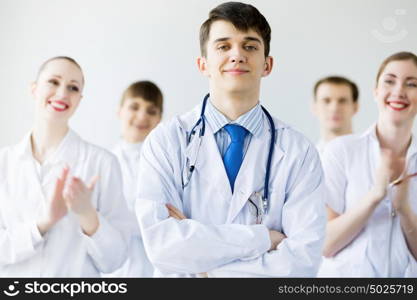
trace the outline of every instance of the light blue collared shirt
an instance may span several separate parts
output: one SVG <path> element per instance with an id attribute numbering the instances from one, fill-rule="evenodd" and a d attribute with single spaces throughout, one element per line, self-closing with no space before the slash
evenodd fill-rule
<path id="1" fill-rule="evenodd" d="M 213 132 L 220 153 L 222 157 L 223 157 L 231 141 L 230 137 L 226 130 L 223 127 L 228 124 L 236 124 L 242 126 L 250 133 L 246 135 L 244 143 L 244 155 L 245 155 L 253 135 L 254 137 L 260 137 L 262 132 L 263 126 L 263 121 L 264 115 L 260 104 L 259 103 L 249 111 L 244 114 L 234 121 L 231 121 L 218 110 L 214 106 L 209 100 L 208 100 L 205 115 L 206 120 Z"/>

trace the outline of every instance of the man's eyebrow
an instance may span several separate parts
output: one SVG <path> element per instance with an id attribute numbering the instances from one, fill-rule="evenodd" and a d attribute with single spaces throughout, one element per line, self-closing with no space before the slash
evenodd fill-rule
<path id="1" fill-rule="evenodd" d="M 245 37 L 244 36 L 244 40 L 249 41 L 254 41 L 260 43 L 261 43 L 261 40 L 255 37 L 249 36 Z M 221 37 L 223 38 L 219 38 L 215 40 L 214 39 L 214 43 L 223 42 L 231 39 L 229 38 L 231 37 Z"/>
<path id="2" fill-rule="evenodd" d="M 249 36 L 248 36 L 244 38 L 245 40 L 250 41 L 254 41 L 260 43 L 261 43 L 261 40 L 255 37 Z"/>
<path id="3" fill-rule="evenodd" d="M 226 41 L 230 39 L 230 37 L 221 37 L 223 38 L 219 38 L 215 40 L 214 39 L 214 43 Z"/>

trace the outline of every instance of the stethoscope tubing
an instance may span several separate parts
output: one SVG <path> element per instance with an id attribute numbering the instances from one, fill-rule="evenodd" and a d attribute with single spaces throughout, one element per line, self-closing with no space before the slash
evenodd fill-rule
<path id="1" fill-rule="evenodd" d="M 262 206 L 263 204 L 263 210 L 265 214 L 268 212 L 269 204 L 269 183 L 271 168 L 272 158 L 274 150 L 276 137 L 276 131 L 273 119 L 269 112 L 261 104 L 261 107 L 268 120 L 270 126 L 271 136 L 269 151 L 267 161 L 266 172 L 265 177 L 264 188 L 263 201 Z M 210 94 L 208 93 L 204 98 L 201 111 L 199 120 L 196 123 L 192 128 L 189 135 L 188 139 L 188 143 L 190 143 L 192 137 L 195 133 L 197 127 L 201 124 L 201 128 L 199 134 L 199 138 L 204 137 L 205 133 L 205 111 L 206 107 Z M 189 170 L 191 173 L 194 171 L 195 165 L 191 165 Z"/>

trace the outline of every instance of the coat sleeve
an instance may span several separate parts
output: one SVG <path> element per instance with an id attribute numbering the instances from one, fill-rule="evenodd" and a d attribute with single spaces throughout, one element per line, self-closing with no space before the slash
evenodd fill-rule
<path id="1" fill-rule="evenodd" d="M 181 178 L 180 152 L 178 143 L 170 142 L 163 130 L 168 128 L 159 126 L 147 139 L 143 147 L 140 163 L 138 180 L 139 188 L 136 204 L 136 212 L 142 233 L 145 248 L 150 260 L 158 270 L 164 273 L 194 274 L 207 271 L 240 258 L 247 259 L 258 256 L 266 252 L 270 247 L 269 230 L 263 225 L 241 225 L 237 224 L 217 225 L 209 225 L 190 219 L 179 221 L 170 217 L 165 205 L 169 203 L 182 210 L 183 208 L 181 199 L 182 187 L 178 182 Z"/>
<path id="2" fill-rule="evenodd" d="M 342 144 L 341 145 L 337 139 L 328 144 L 323 154 L 322 163 L 323 161 L 323 169 L 326 176 L 326 197 L 325 204 L 338 214 L 343 214 L 345 211 L 345 196 L 347 184 L 346 169 L 346 163 L 344 159 L 345 155 L 345 150 Z"/>
<path id="3" fill-rule="evenodd" d="M 0 265 L 6 265 L 19 263 L 31 257 L 37 253 L 38 246 L 41 245 L 44 240 L 39 231 L 35 222 L 27 222 L 21 221 L 16 223 L 11 226 L 6 226 L 2 219 L 2 212 L 0 207 Z"/>
<path id="4" fill-rule="evenodd" d="M 123 195 L 121 171 L 119 164 L 115 156 L 109 154 L 110 158 L 109 161 L 104 162 L 104 166 L 100 169 L 100 177 L 96 187 L 98 195 L 97 208 L 99 220 L 99 226 L 96 232 L 91 236 L 84 235 L 87 245 L 87 251 L 98 269 L 104 273 L 112 272 L 122 265 L 127 257 L 127 246 L 130 228 L 129 222 L 131 213 L 127 208 L 126 202 Z"/>
<path id="5" fill-rule="evenodd" d="M 326 218 L 325 218 L 323 174 L 319 158 L 315 149 L 311 145 L 302 159 L 301 166 L 294 177 L 289 174 L 289 178 L 294 178 L 290 183 L 282 213 L 282 230 L 287 237 L 278 245 L 277 249 L 266 253 L 261 256 L 251 260 L 245 260 L 239 259 L 208 272 L 209 277 L 315 277 L 320 263 L 325 231 Z"/>
<path id="6" fill-rule="evenodd" d="M 14 217 L 15 209 L 9 205 L 15 203 L 14 198 L 17 196 L 12 194 L 9 184 L 9 175 L 8 170 L 11 168 L 17 168 L 18 165 L 14 163 L 8 154 L 14 151 L 7 148 L 5 148 L 0 151 L 0 266 L 4 266 L 18 263 L 30 258 L 36 254 L 38 249 L 43 243 L 44 239 L 38 229 L 35 220 L 25 220 L 22 218 Z"/>

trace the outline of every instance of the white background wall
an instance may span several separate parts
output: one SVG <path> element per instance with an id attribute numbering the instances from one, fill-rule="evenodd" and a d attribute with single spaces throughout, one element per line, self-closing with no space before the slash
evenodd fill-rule
<path id="1" fill-rule="evenodd" d="M 53 0 L 0 0 L 0 146 L 18 142 L 31 126 L 33 118 L 33 101 L 29 92 L 29 87 L 41 63 L 52 56 L 65 55 L 74 57 L 83 67 L 86 78 L 86 86 L 82 102 L 71 122 L 73 128 L 89 141 L 109 148 L 119 138 L 119 124 L 116 113 L 121 93 L 132 81 L 149 79 L 157 83 L 163 91 L 165 98 L 165 119 L 188 110 L 199 102 L 207 91 L 207 81 L 196 69 L 196 58 L 199 54 L 198 32 L 200 25 L 207 17 L 209 10 L 222 2 L 209 0 L 194 1 L 188 0 L 73 0 L 69 1 Z M 372 97 L 372 90 L 377 70 L 383 59 L 394 52 L 405 50 L 417 53 L 417 0 L 352 0 L 348 1 L 320 0 L 260 0 L 247 2 L 256 6 L 268 19 L 272 28 L 271 54 L 275 59 L 275 67 L 271 75 L 263 81 L 261 100 L 273 114 L 305 133 L 312 141 L 318 138 L 318 124 L 310 112 L 313 85 L 319 77 L 334 74 L 347 76 L 359 84 L 361 95 L 360 99 L 361 109 L 355 120 L 355 131 L 363 131 L 376 119 L 376 107 Z"/>

